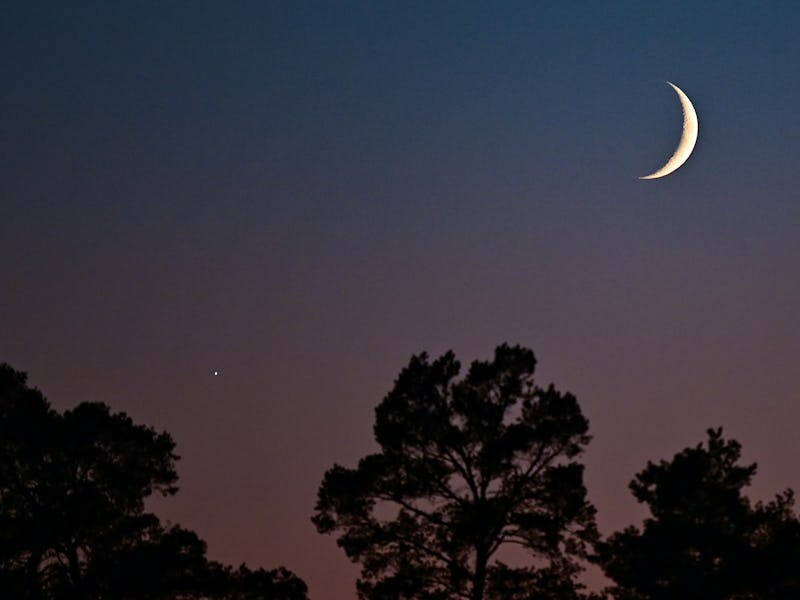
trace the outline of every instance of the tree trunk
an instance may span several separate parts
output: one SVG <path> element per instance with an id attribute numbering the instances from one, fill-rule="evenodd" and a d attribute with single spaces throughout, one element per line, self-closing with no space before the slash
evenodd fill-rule
<path id="1" fill-rule="evenodd" d="M 476 553 L 475 574 L 473 580 L 473 585 L 472 589 L 471 600 L 484 600 L 486 581 L 486 574 L 488 558 L 485 551 L 482 549 L 478 549 Z"/>

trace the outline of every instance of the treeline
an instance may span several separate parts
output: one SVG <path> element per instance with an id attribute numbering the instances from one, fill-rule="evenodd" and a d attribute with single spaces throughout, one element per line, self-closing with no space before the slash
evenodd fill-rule
<path id="1" fill-rule="evenodd" d="M 5 364 L 0 365 L 0 600 L 307 600 L 306 584 L 286 569 L 251 569 L 244 565 L 234 568 L 207 559 L 205 542 L 193 531 L 176 526 L 167 526 L 145 509 L 145 500 L 153 494 L 168 496 L 177 493 L 175 444 L 169 434 L 133 423 L 127 415 L 113 412 L 103 403 L 83 403 L 63 414 L 55 411 L 39 391 L 26 386 L 26 376 Z"/>
<path id="2" fill-rule="evenodd" d="M 630 484 L 631 493 L 650 510 L 644 522 L 603 538 L 599 533 L 583 479 L 581 457 L 590 441 L 588 422 L 574 396 L 534 382 L 536 361 L 530 349 L 501 345 L 490 361 L 474 361 L 464 373 L 452 352 L 431 360 L 425 353 L 412 357 L 376 410 L 374 435 L 380 451 L 362 458 L 354 468 L 335 465 L 323 476 L 312 521 L 320 533 L 333 534 L 348 557 L 362 567 L 356 590 L 362 600 L 791 600 L 800 599 L 800 525 L 789 489 L 768 502 L 753 502 L 744 494 L 756 471 L 755 465 L 741 463 L 741 446 L 718 429 L 708 429 L 707 439 L 665 461 L 649 462 Z M 102 404 L 83 404 L 62 414 L 56 413 L 38 391 L 27 386 L 25 376 L 5 364 L 0 369 L 0 598 L 51 600 L 150 599 L 291 600 L 308 598 L 305 583 L 286 569 L 235 569 L 206 559 L 204 542 L 194 533 L 176 526 L 166 527 L 143 507 L 148 495 L 176 493 L 175 446 L 170 436 L 136 424 Z M 603 592 L 588 592 L 580 583 L 580 573 L 590 562 L 599 565 L 612 583 Z M 530 559 L 526 567 L 511 566 L 499 560 L 507 546 L 522 549 Z"/>

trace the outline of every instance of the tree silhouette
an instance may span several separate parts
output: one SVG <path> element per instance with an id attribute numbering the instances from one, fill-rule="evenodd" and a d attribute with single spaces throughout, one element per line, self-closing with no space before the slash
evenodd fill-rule
<path id="1" fill-rule="evenodd" d="M 305 600 L 307 591 L 305 583 L 290 571 L 281 567 L 267 571 L 263 569 L 252 570 L 243 565 L 234 571 L 228 568 L 223 568 L 226 591 L 220 596 L 218 600 Z"/>
<path id="2" fill-rule="evenodd" d="M 685 449 L 668 462 L 651 463 L 629 484 L 634 496 L 647 505 L 652 516 L 646 519 L 642 528 L 630 527 L 611 536 L 608 541 L 599 545 L 599 559 L 606 573 L 617 584 L 610 592 L 618 599 L 663 600 L 679 598 L 690 600 L 782 599 L 800 597 L 797 570 L 800 553 L 800 526 L 792 510 L 793 497 L 791 491 L 778 496 L 773 502 L 752 504 L 743 492 L 755 473 L 756 465 L 740 465 L 741 446 L 737 441 L 724 439 L 721 429 L 709 430 L 706 443 Z"/>
<path id="3" fill-rule="evenodd" d="M 124 414 L 111 414 L 107 406 L 96 403 L 84 403 L 62 415 L 54 411 L 40 393 L 25 386 L 25 376 L 4 366 L 2 373 L 2 402 L 1 406 L 3 467 L 0 473 L 0 510 L 8 536 L 3 541 L 3 568 L 16 573 L 22 586 L 34 597 L 49 589 L 59 596 L 66 596 L 66 589 L 78 598 L 88 592 L 86 575 L 92 558 L 109 550 L 108 546 L 144 511 L 144 500 L 153 493 L 172 494 L 176 489 L 174 444 L 169 435 L 135 424 Z"/>
<path id="4" fill-rule="evenodd" d="M 574 396 L 534 385 L 535 358 L 531 350 L 503 345 L 497 348 L 492 362 L 474 361 L 463 379 L 457 379 L 461 368 L 451 351 L 430 363 L 426 354 L 414 356 L 376 410 L 374 433 L 381 452 L 365 456 L 354 470 L 335 465 L 323 476 L 313 521 L 321 533 L 339 532 L 338 542 L 350 559 L 361 564 L 358 592 L 362 599 L 470 600 L 532 598 L 546 590 L 576 591 L 577 560 L 586 555 L 587 545 L 595 539 L 594 510 L 586 498 L 582 466 L 575 460 L 589 441 L 588 426 Z M 525 548 L 532 562 L 528 568 L 512 568 L 496 560 L 497 552 L 507 544 Z"/>
<path id="5" fill-rule="evenodd" d="M 796 600 L 800 596 L 800 522 L 794 510 L 794 492 L 787 490 L 768 503 L 757 503 L 754 513 L 756 525 L 751 535 L 751 542 L 755 550 L 752 560 L 748 565 L 749 587 L 757 592 L 752 597 L 767 600 Z"/>
<path id="6" fill-rule="evenodd" d="M 147 598 L 172 598 L 179 593 L 181 598 L 202 598 L 225 590 L 226 580 L 206 558 L 206 545 L 195 533 L 176 526 L 165 529 L 152 514 L 132 520 L 127 530 L 118 534 L 113 542 L 105 544 L 107 551 L 95 555 L 88 565 L 85 588 L 91 591 L 91 597 L 123 600 Z"/>
<path id="7" fill-rule="evenodd" d="M 26 375 L 0 363 L 0 598 L 27 600 L 172 600 L 179 599 L 256 600 L 306 600 L 306 584 L 285 569 L 252 571 L 243 566 L 236 571 L 206 559 L 206 544 L 193 532 L 174 526 L 165 529 L 155 515 L 145 512 L 145 500 L 153 494 L 171 495 L 177 491 L 175 444 L 169 434 L 138 425 L 123 413 L 112 413 L 104 403 L 84 403 L 60 415 L 38 390 L 26 386 Z"/>

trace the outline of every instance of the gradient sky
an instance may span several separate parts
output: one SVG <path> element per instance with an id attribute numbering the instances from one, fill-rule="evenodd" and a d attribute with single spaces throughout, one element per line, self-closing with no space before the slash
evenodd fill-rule
<path id="1" fill-rule="evenodd" d="M 587 482 L 605 534 L 642 519 L 626 485 L 645 464 L 701 441 L 709 426 L 720 426 L 743 444 L 745 459 L 761 465 L 751 494 L 763 499 L 787 487 L 799 488 L 800 313 L 800 205 L 796 183 L 800 150 L 800 6 L 795 2 L 575 3 L 355 2 L 193 2 L 5 2 L 0 25 L 0 359 L 26 372 L 60 410 L 85 400 L 102 401 L 174 436 L 180 455 L 181 493 L 156 505 L 160 515 L 199 532 L 214 559 L 269 568 L 283 564 L 307 580 L 314 600 L 352 598 L 355 572 L 332 538 L 318 535 L 309 520 L 323 472 L 335 462 L 350 465 L 372 449 L 373 411 L 413 352 L 454 350 L 463 363 L 488 356 L 503 341 L 533 347 L 539 360 L 539 381 L 577 394 L 595 437 L 586 455 Z M 693 101 L 700 118 L 699 142 L 688 163 L 665 180 L 639 181 L 666 161 L 680 138 L 681 106 L 665 80 L 676 82 Z"/>

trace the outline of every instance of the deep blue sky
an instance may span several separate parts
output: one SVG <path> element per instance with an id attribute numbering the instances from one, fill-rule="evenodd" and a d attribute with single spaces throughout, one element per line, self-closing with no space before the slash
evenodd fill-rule
<path id="1" fill-rule="evenodd" d="M 800 149 L 800 10 L 794 2 L 576 3 L 223 3 L 195 2 L 10 2 L 0 16 L 0 311 L 0 358 L 23 370 L 62 409 L 84 400 L 101 400 L 141 421 L 174 433 L 181 455 L 182 494 L 158 507 L 161 514 L 199 531 L 214 558 L 269 567 L 283 563 L 306 579 L 316 600 L 352 597 L 353 570 L 331 539 L 316 535 L 309 520 L 321 474 L 336 461 L 350 465 L 371 449 L 372 411 L 412 352 L 454 349 L 463 362 L 486 357 L 504 340 L 534 348 L 543 380 L 576 393 L 593 426 L 586 478 L 605 534 L 642 517 L 625 486 L 648 459 L 666 458 L 718 424 L 744 444 L 746 458 L 761 463 L 754 496 L 800 486 L 796 472 L 798 404 L 800 210 L 795 180 Z M 699 143 L 686 165 L 665 180 L 638 181 L 666 161 L 680 137 L 680 104 L 665 80 L 676 82 L 692 99 L 700 117 Z"/>

